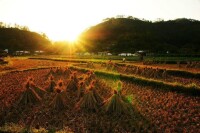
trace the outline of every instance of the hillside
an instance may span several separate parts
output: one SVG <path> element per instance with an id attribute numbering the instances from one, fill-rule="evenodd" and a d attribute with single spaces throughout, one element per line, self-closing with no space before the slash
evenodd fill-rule
<path id="1" fill-rule="evenodd" d="M 33 51 L 38 50 L 46 50 L 49 46 L 51 44 L 49 40 L 45 37 L 37 33 L 29 31 L 16 28 L 9 28 L 1 27 L 0 30 L 0 49 L 8 49 L 9 51 L 9 53 L 13 53 L 14 51 L 23 50 Z"/>
<path id="2" fill-rule="evenodd" d="M 83 45 L 90 51 L 96 52 L 99 51 L 108 51 L 117 53 L 122 52 L 134 52 L 138 50 L 146 50 L 150 52 L 157 53 L 166 53 L 167 50 L 171 53 L 192 54 L 200 54 L 200 21 L 189 19 L 179 19 L 167 21 L 152 22 L 131 17 L 132 18 L 110 18 L 101 23 L 90 28 L 81 34 L 80 39 Z"/>

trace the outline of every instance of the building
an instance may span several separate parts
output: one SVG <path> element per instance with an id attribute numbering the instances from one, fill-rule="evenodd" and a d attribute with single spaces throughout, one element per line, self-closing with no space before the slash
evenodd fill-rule
<path id="1" fill-rule="evenodd" d="M 14 55 L 20 56 L 21 55 L 30 55 L 30 51 L 15 51 Z"/>
<path id="2" fill-rule="evenodd" d="M 107 51 L 103 52 L 98 52 L 98 55 L 101 56 L 108 56 L 106 55 L 110 56 L 113 55 Z"/>
<path id="3" fill-rule="evenodd" d="M 136 54 L 128 53 L 122 53 L 118 54 L 118 56 L 138 56 Z"/>

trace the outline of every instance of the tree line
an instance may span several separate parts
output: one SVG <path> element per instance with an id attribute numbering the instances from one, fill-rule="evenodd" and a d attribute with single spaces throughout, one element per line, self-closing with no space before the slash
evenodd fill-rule
<path id="1" fill-rule="evenodd" d="M 107 51 L 116 53 L 125 52 L 130 52 L 132 53 L 139 50 L 144 50 L 156 54 L 164 54 L 168 53 L 175 54 L 200 54 L 200 21 L 192 19 L 181 18 L 179 19 L 165 21 L 161 19 L 154 22 L 142 19 L 135 18 L 131 16 L 126 17 L 122 16 L 119 16 L 115 18 L 106 18 L 103 22 L 91 27 L 85 31 L 81 34 L 80 39 L 82 43 L 88 50 L 93 52 L 102 51 Z"/>
<path id="2" fill-rule="evenodd" d="M 90 27 L 82 33 L 79 37 L 79 41 L 72 47 L 69 42 L 51 42 L 48 38 L 44 33 L 40 34 L 35 32 L 30 31 L 27 26 L 21 26 L 17 24 L 12 25 L 0 22 L 0 49 L 8 49 L 11 54 L 16 51 L 24 50 L 34 52 L 32 51 L 41 50 L 48 52 L 46 53 L 60 54 L 71 53 L 75 51 L 80 52 L 99 52 L 108 51 L 114 54 L 125 52 L 133 53 L 139 50 L 143 50 L 153 54 L 181 54 L 200 55 L 200 21 L 196 20 L 183 18 L 172 20 L 165 21 L 160 19 L 154 22 L 148 20 L 136 18 L 131 16 L 126 17 L 120 14 L 119 16 L 111 18 L 106 18 L 100 23 L 94 26 Z"/>
<path id="3" fill-rule="evenodd" d="M 16 51 L 28 51 L 32 52 L 38 50 L 50 50 L 51 45 L 51 41 L 48 38 L 44 33 L 40 34 L 35 32 L 30 31 L 28 27 L 26 26 L 21 26 L 17 24 L 12 25 L 1 22 L 0 23 L 0 49 L 5 50 L 3 49 L 7 49 L 9 50 L 9 54 L 13 54 Z"/>

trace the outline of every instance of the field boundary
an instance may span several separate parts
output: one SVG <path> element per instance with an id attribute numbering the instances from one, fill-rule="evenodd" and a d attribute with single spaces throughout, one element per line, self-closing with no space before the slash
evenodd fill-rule
<path id="1" fill-rule="evenodd" d="M 12 70 L 8 71 L 0 72 L 0 76 L 2 74 L 10 73 L 21 72 L 35 70 L 44 69 L 55 68 L 57 67 L 35 67 L 33 68 L 24 69 L 18 70 Z"/>
<path id="2" fill-rule="evenodd" d="M 84 71 L 82 72 L 87 72 L 89 70 L 94 71 L 94 72 L 97 76 L 101 76 L 114 79 L 117 79 L 129 81 L 135 83 L 146 86 L 152 86 L 156 88 L 154 89 L 161 89 L 169 91 L 175 91 L 179 93 L 182 93 L 192 95 L 200 96 L 200 87 L 199 87 L 195 85 L 189 85 L 187 86 L 175 83 L 169 83 L 157 80 L 149 79 L 138 77 L 132 75 L 128 75 L 115 73 L 102 71 L 90 69 L 77 67 L 71 66 L 70 68 L 77 70 Z"/>
<path id="3" fill-rule="evenodd" d="M 82 63 L 93 62 L 98 63 L 102 62 L 106 62 L 108 60 L 104 61 L 100 61 L 96 60 L 95 62 L 95 60 L 91 61 L 88 61 L 88 59 L 80 59 L 82 60 L 78 59 L 60 59 L 46 58 L 29 58 L 27 59 L 41 60 L 45 60 L 56 61 L 67 62 L 71 62 Z"/>
<path id="4" fill-rule="evenodd" d="M 187 78 L 193 78 L 200 79 L 200 73 L 195 73 L 187 71 L 180 70 L 170 69 L 166 69 L 167 73 L 173 76 L 175 76 Z M 69 60 L 63 59 L 65 60 L 59 59 L 55 59 L 49 58 L 51 59 L 45 58 L 27 58 L 29 59 L 44 60 L 59 61 L 66 62 L 70 62 L 83 63 L 92 62 L 97 63 L 101 63 L 105 62 L 104 63 L 107 61 L 94 61 L 81 60 L 77 60 L 71 59 L 73 60 Z M 123 66 L 127 66 L 126 64 L 120 63 L 116 63 L 116 65 Z M 131 64 L 133 66 L 140 67 L 142 66 L 139 66 Z M 164 70 L 164 69 L 159 68 L 159 69 Z"/>
<path id="5" fill-rule="evenodd" d="M 183 77 L 188 78 L 195 78 L 200 79 L 200 73 L 195 73 L 187 71 L 172 69 L 166 69 L 167 73 L 173 76 Z M 117 65 L 122 66 L 128 66 L 128 65 L 121 63 L 116 63 Z M 131 66 L 139 67 L 142 68 L 146 68 L 144 67 L 143 67 L 136 65 L 131 64 Z M 161 70 L 165 70 L 160 68 L 159 68 Z"/>
<path id="6" fill-rule="evenodd" d="M 169 83 L 157 80 L 152 79 L 148 79 L 140 77 L 137 77 L 132 75 L 128 75 L 111 72 L 102 71 L 98 70 L 91 69 L 78 67 L 76 66 L 69 66 L 69 68 L 76 70 L 78 70 L 84 72 L 90 71 L 94 71 L 94 73 L 98 76 L 102 76 L 108 78 L 124 80 L 128 81 L 142 85 L 147 86 L 152 86 L 156 88 L 154 89 L 161 89 L 169 91 L 174 91 L 182 93 L 191 95 L 200 96 L 200 87 L 195 85 L 189 85 L 187 86 L 175 83 Z M 56 67 L 42 67 L 32 68 L 20 70 L 14 70 L 6 72 L 5 73 L 23 72 L 28 71 L 34 70 L 47 69 L 52 68 L 56 68 L 59 66 L 54 66 Z M 4 74 L 2 73 L 0 73 L 0 74 Z"/>

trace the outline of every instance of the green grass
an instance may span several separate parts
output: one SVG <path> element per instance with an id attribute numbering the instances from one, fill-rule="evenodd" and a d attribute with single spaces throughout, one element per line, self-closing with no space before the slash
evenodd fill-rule
<path id="1" fill-rule="evenodd" d="M 171 75 L 180 77 L 191 78 L 195 78 L 200 79 L 200 73 L 195 73 L 187 71 L 177 70 L 167 70 L 167 73 Z"/>
<path id="2" fill-rule="evenodd" d="M 162 81 L 151 79 L 144 78 L 131 75 L 128 75 L 111 72 L 97 70 L 91 69 L 83 68 L 72 66 L 70 66 L 70 68 L 75 70 L 79 70 L 83 72 L 88 72 L 86 71 L 90 70 L 94 71 L 97 76 L 99 76 L 111 79 L 114 81 L 120 80 L 124 80 L 136 83 L 142 85 L 152 86 L 156 88 L 156 89 L 158 88 L 166 90 L 174 91 L 183 93 L 188 94 L 196 95 L 200 95 L 200 87 L 196 85 L 191 85 L 187 86 L 180 84 L 174 83 L 170 83 Z M 20 72 L 34 70 L 43 69 L 54 68 L 56 67 L 35 67 L 37 68 L 32 68 L 21 70 L 16 70 L 10 71 L 11 73 L 14 72 Z"/>
<path id="3" fill-rule="evenodd" d="M 91 56 L 85 55 L 86 56 L 82 55 L 83 56 L 77 55 L 73 55 L 69 56 L 65 55 L 41 55 L 37 56 L 26 56 L 29 58 L 47 58 L 52 59 L 67 60 L 71 59 L 72 60 L 103 60 L 101 61 L 108 60 L 115 60 L 122 61 L 123 58 L 126 58 L 127 61 L 139 61 L 139 57 L 137 56 L 119 56 L 115 55 L 109 56 L 90 55 Z M 169 62 L 186 61 L 200 61 L 200 58 L 198 57 L 191 57 L 193 56 L 189 57 L 181 56 L 182 55 L 178 56 L 174 55 L 175 56 L 168 56 L 164 55 L 166 56 L 144 56 L 144 61 L 152 61 Z"/>
<path id="4" fill-rule="evenodd" d="M 136 83 L 142 85 L 152 86 L 156 88 L 154 89 L 160 89 L 165 90 L 174 91 L 186 94 L 197 95 L 199 96 L 200 94 L 200 87 L 198 86 L 191 85 L 187 86 L 183 85 L 179 83 L 169 83 L 157 80 L 149 79 L 138 77 L 127 75 L 121 75 L 120 79 Z"/>
<path id="5" fill-rule="evenodd" d="M 95 74 L 98 76 L 107 78 L 111 79 L 115 81 L 119 79 L 135 83 L 141 85 L 148 86 L 152 86 L 156 89 L 166 90 L 169 91 L 173 91 L 183 93 L 189 95 L 196 95 L 200 96 L 200 87 L 196 85 L 190 85 L 186 86 L 178 83 L 170 83 L 162 81 L 151 79 L 144 78 L 130 75 L 121 74 L 109 72 L 104 71 L 94 70 Z M 73 65 L 71 68 L 85 72 L 85 71 L 92 70 L 90 69 L 77 67 L 73 67 Z"/>
<path id="6" fill-rule="evenodd" d="M 181 77 L 186 78 L 195 78 L 200 79 L 200 73 L 196 73 L 188 71 L 179 70 L 175 69 L 167 69 L 167 73 L 170 75 Z M 119 66 L 127 66 L 127 64 L 125 63 L 115 63 Z M 138 67 L 138 65 L 131 64 L 131 66 L 135 66 Z M 140 65 L 139 67 L 141 67 Z M 146 67 L 145 65 L 144 67 Z"/>
<path id="7" fill-rule="evenodd" d="M 91 62 L 99 63 L 104 62 L 102 60 L 98 60 L 92 59 L 94 60 L 90 59 L 70 59 L 56 58 L 28 58 L 30 59 L 43 60 L 57 61 L 68 62 L 80 63 L 84 63 Z"/>
<path id="8" fill-rule="evenodd" d="M 190 61 L 200 61 L 200 58 L 198 57 L 168 57 L 170 56 L 160 57 L 147 56 L 143 58 L 145 59 L 143 60 L 154 61 L 159 61 L 164 62 L 164 61 L 168 62 L 172 62 L 183 61 L 183 62 Z"/>

